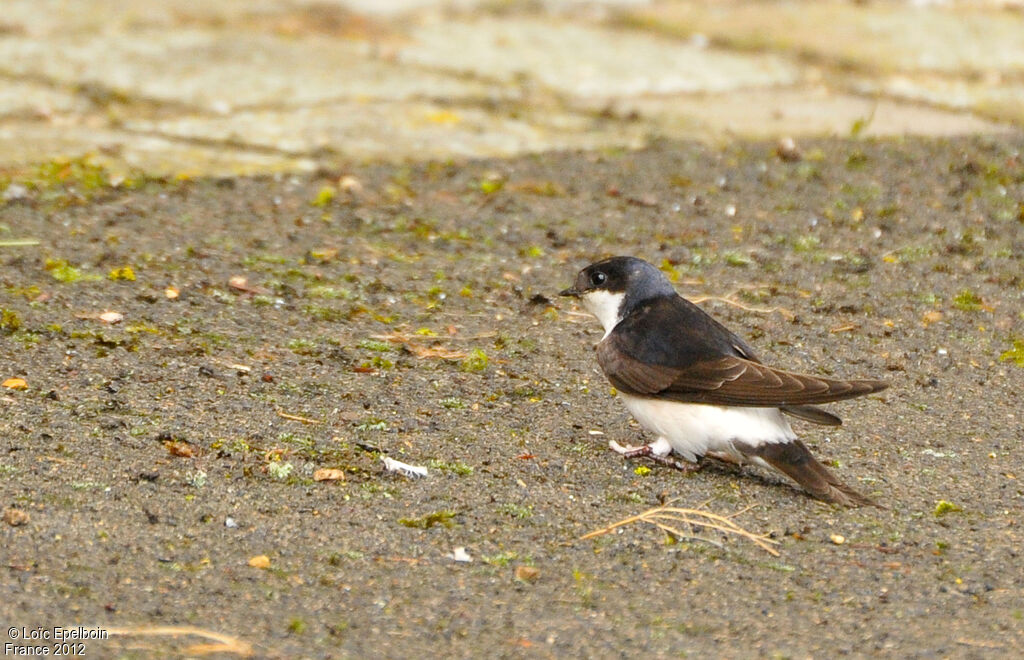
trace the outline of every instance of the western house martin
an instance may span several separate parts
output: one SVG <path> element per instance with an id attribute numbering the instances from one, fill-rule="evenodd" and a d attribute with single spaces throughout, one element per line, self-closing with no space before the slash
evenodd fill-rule
<path id="1" fill-rule="evenodd" d="M 613 440 L 609 446 L 627 458 L 646 456 L 684 470 L 697 469 L 699 460 L 706 456 L 737 463 L 752 463 L 780 470 L 817 498 L 849 506 L 878 505 L 844 484 L 814 457 L 793 431 L 783 413 L 818 424 L 838 426 L 842 419 L 814 405 L 875 393 L 889 386 L 880 380 L 836 380 L 764 366 L 747 343 L 679 294 L 660 270 L 640 258 L 617 256 L 591 264 L 581 271 L 572 286 L 560 295 L 577 297 L 585 309 L 599 320 L 606 332 L 596 348 L 599 365 L 635 419 L 657 439 L 641 447 L 622 447 Z M 673 452 L 690 462 L 685 464 L 668 457 Z"/>

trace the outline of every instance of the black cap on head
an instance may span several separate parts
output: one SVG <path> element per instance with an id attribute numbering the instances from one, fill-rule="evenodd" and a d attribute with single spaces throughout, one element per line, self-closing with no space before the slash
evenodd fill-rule
<path id="1" fill-rule="evenodd" d="M 676 294 L 671 284 L 661 271 L 651 264 L 641 259 L 627 256 L 616 256 L 592 264 L 580 271 L 573 286 L 563 291 L 560 295 L 579 297 L 589 292 L 599 290 L 611 293 L 625 293 L 628 301 L 634 304 L 639 301 Z"/>

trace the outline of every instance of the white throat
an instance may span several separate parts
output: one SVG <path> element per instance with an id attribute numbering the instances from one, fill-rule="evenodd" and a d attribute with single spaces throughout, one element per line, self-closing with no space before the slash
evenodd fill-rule
<path id="1" fill-rule="evenodd" d="M 626 293 L 616 293 L 600 290 L 593 290 L 581 296 L 581 304 L 587 311 L 598 319 L 605 331 L 605 338 L 621 320 L 620 309 Z"/>

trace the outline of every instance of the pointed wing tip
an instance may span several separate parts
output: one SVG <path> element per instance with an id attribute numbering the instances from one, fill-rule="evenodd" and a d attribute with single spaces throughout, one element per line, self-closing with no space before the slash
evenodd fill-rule
<path id="1" fill-rule="evenodd" d="M 820 499 L 851 508 L 855 508 L 865 506 L 869 506 L 884 510 L 886 507 L 882 505 L 844 484 L 838 482 L 829 484 L 829 488 L 826 493 L 818 494 L 813 494 Z"/>
<path id="2" fill-rule="evenodd" d="M 868 393 L 874 393 L 882 391 L 889 388 L 890 384 L 888 381 L 878 380 L 864 380 L 866 381 L 861 381 L 871 389 Z"/>
<path id="3" fill-rule="evenodd" d="M 770 465 L 795 481 L 814 497 L 821 500 L 849 507 L 871 506 L 885 508 L 841 482 L 836 476 L 816 459 L 802 441 L 795 440 L 791 442 L 767 444 L 756 447 L 738 447 L 742 452 L 758 456 Z"/>
<path id="4" fill-rule="evenodd" d="M 838 426 L 842 425 L 842 419 L 836 415 L 815 406 L 804 405 L 802 406 L 786 406 L 779 408 L 785 413 L 812 423 L 829 426 Z"/>

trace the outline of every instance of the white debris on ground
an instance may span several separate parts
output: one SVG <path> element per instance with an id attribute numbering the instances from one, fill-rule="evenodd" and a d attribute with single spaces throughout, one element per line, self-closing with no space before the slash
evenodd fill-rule
<path id="1" fill-rule="evenodd" d="M 471 563 L 473 559 L 463 546 L 454 547 L 452 552 L 447 554 L 446 557 L 451 559 L 456 562 L 463 563 Z"/>
<path id="2" fill-rule="evenodd" d="M 391 458 L 386 456 L 382 456 L 382 460 L 384 464 L 385 468 L 388 472 L 397 472 L 405 476 L 412 478 L 426 477 L 428 473 L 427 467 L 411 465 Z"/>

